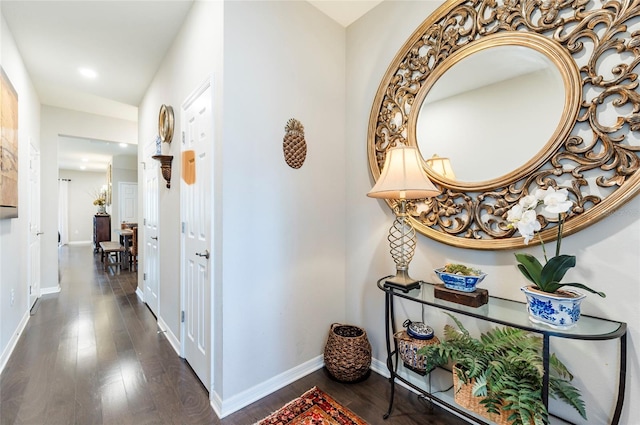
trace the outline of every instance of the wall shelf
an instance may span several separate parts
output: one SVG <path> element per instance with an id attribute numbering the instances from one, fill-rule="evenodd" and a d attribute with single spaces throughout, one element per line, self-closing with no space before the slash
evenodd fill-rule
<path id="1" fill-rule="evenodd" d="M 172 171 L 172 165 L 173 155 L 155 155 L 151 157 L 160 162 L 161 166 L 162 175 L 166 182 L 166 188 L 170 188 L 171 175 Z"/>

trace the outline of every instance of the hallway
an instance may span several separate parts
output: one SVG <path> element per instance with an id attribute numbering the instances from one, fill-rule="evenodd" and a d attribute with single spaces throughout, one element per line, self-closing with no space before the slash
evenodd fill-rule
<path id="1" fill-rule="evenodd" d="M 156 319 L 136 295 L 137 277 L 135 271 L 104 272 L 99 258 L 88 244 L 60 247 L 61 293 L 41 297 L 32 312 L 32 316 L 0 378 L 0 424 L 173 424 L 220 423 L 209 404 L 208 395 L 187 364 L 177 356 L 163 335 L 157 333 Z"/>
<path id="2" fill-rule="evenodd" d="M 179 358 L 162 334 L 158 334 L 155 318 L 135 294 L 137 279 L 135 272 L 104 272 L 99 257 L 89 245 L 73 245 L 60 248 L 61 293 L 40 297 L 22 335 L 0 378 L 0 425 L 100 425 L 104 424 L 145 425 L 250 425 L 273 412 L 310 388 L 317 385 L 372 425 L 462 425 L 464 421 L 436 407 L 428 409 L 425 401 L 397 385 L 393 414 L 386 421 L 382 417 L 388 406 L 389 388 L 388 379 L 374 373 L 361 383 L 346 384 L 333 381 L 322 368 L 220 420 L 210 406 L 207 393 L 186 362 Z"/>

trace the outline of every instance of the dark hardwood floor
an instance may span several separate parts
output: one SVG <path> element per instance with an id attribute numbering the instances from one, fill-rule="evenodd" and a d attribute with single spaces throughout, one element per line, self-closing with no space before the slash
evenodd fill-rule
<path id="1" fill-rule="evenodd" d="M 365 381 L 355 384 L 343 384 L 331 380 L 324 370 L 319 370 L 220 420 L 210 407 L 207 393 L 185 361 L 178 357 L 163 335 L 157 333 L 156 319 L 135 294 L 137 282 L 136 271 L 104 272 L 99 258 L 89 246 L 68 246 L 60 249 L 60 274 L 62 291 L 58 294 L 44 296 L 37 302 L 26 328 L 0 377 L 0 425 L 76 424 L 81 425 L 102 424 L 251 425 L 316 385 L 372 425 L 463 424 L 462 420 L 436 407 L 431 409 L 415 395 L 397 386 L 395 407 L 390 418 L 384 421 L 381 416 L 386 411 L 390 389 L 387 379 L 374 373 Z"/>

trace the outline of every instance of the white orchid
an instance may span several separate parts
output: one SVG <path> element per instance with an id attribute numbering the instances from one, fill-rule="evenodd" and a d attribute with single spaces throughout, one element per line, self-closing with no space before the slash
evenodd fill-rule
<path id="1" fill-rule="evenodd" d="M 533 237 L 535 232 L 540 230 L 541 226 L 538 220 L 534 209 L 537 205 L 539 201 L 533 196 L 526 196 L 520 200 L 520 202 L 512 207 L 507 214 L 507 220 L 511 228 L 517 228 L 520 233 L 525 239 L 525 244 L 528 244 Z"/>
<path id="2" fill-rule="evenodd" d="M 568 193 L 567 189 L 562 189 L 556 190 L 551 187 L 545 190 L 538 189 L 536 192 L 536 198 L 543 202 L 545 211 L 551 214 L 559 214 L 566 213 L 571 208 L 573 204 L 568 198 Z"/>
<path id="3" fill-rule="evenodd" d="M 558 215 L 558 233 L 555 256 L 548 260 L 544 243 L 540 240 L 543 251 L 545 263 L 544 267 L 533 255 L 519 253 L 515 254 L 519 268 L 523 275 L 541 290 L 552 294 L 564 286 L 573 286 L 587 290 L 600 296 L 605 297 L 604 293 L 596 291 L 580 283 L 560 283 L 568 269 L 575 266 L 577 257 L 569 255 L 560 255 L 560 250 L 563 226 L 566 213 L 572 208 L 573 204 L 568 198 L 568 190 L 550 187 L 545 190 L 537 189 L 534 194 L 525 196 L 507 212 L 507 220 L 509 228 L 516 228 L 524 238 L 524 243 L 528 244 L 535 234 L 541 230 L 541 224 L 537 217 L 536 208 L 542 204 L 544 213 Z"/>
<path id="4" fill-rule="evenodd" d="M 516 204 L 508 211 L 507 216 L 507 221 L 511 224 L 509 225 L 514 225 L 519 221 L 521 220 L 524 211 L 523 207 L 519 204 Z M 513 227 L 515 226 L 510 226 Z"/>
<path id="5" fill-rule="evenodd" d="M 519 205 L 525 210 L 527 210 L 534 209 L 538 204 L 540 199 L 534 195 L 528 195 L 524 197 L 519 201 Z"/>
<path id="6" fill-rule="evenodd" d="M 531 239 L 533 239 L 535 233 L 541 229 L 541 224 L 537 219 L 537 215 L 535 210 L 528 210 L 523 213 L 520 220 L 516 224 L 518 230 L 525 239 L 525 244 L 528 244 Z"/>
<path id="7" fill-rule="evenodd" d="M 570 210 L 573 204 L 568 198 L 568 193 L 567 189 L 556 189 L 550 187 L 545 190 L 541 189 L 537 189 L 533 195 L 527 195 L 520 199 L 519 203 L 513 206 L 507 213 L 507 220 L 511 228 L 517 228 L 519 232 L 524 238 L 527 245 L 533 238 L 536 232 L 541 231 L 541 225 L 537 218 L 537 214 L 535 210 L 539 205 L 544 204 L 543 210 L 549 214 L 558 214 L 562 220 L 561 214 L 565 213 Z"/>

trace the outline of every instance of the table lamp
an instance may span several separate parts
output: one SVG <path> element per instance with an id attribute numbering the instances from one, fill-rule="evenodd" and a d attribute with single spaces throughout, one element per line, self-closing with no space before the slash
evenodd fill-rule
<path id="1" fill-rule="evenodd" d="M 449 158 L 443 157 L 439 157 L 436 153 L 433 156 L 425 161 L 428 166 L 436 173 L 442 176 L 451 180 L 456 180 L 455 174 L 452 168 L 451 163 Z"/>
<path id="2" fill-rule="evenodd" d="M 399 146 L 389 149 L 386 153 L 385 162 L 378 180 L 367 196 L 377 198 L 397 200 L 394 210 L 396 217 L 389 231 L 390 252 L 396 265 L 396 276 L 386 280 L 385 285 L 398 288 L 406 292 L 419 287 L 419 281 L 411 278 L 408 273 L 408 266 L 414 255 L 416 243 L 416 235 L 406 210 L 406 200 L 411 199 L 421 199 L 436 196 L 441 193 L 429 179 L 424 170 L 422 160 L 417 147 Z"/>

